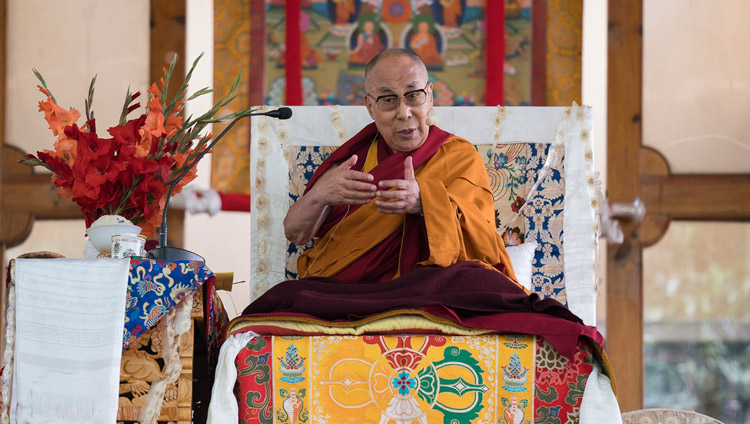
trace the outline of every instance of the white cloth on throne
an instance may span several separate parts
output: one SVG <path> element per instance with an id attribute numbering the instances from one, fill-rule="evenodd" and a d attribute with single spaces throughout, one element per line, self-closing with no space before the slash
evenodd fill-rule
<path id="1" fill-rule="evenodd" d="M 14 365 L 12 369 L 12 390 L 9 422 L 16 423 L 111 423 L 116 421 L 124 320 L 129 264 L 129 259 L 85 260 L 63 259 L 18 259 L 15 263 L 15 328 Z"/>

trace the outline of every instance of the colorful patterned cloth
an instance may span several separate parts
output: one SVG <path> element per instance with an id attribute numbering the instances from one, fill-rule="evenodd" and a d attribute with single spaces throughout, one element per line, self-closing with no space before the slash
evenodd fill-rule
<path id="1" fill-rule="evenodd" d="M 130 265 L 130 273 L 126 303 L 125 324 L 123 338 L 123 350 L 139 336 L 153 326 L 176 305 L 194 292 L 200 285 L 213 277 L 213 272 L 202 262 L 181 260 L 181 261 L 167 261 L 143 259 L 132 259 Z"/>
<path id="2" fill-rule="evenodd" d="M 577 422 L 585 383 L 593 367 L 594 356 L 589 345 L 582 340 L 572 361 L 556 353 L 542 337 L 515 335 L 464 336 L 314 336 L 310 337 L 276 336 L 255 337 L 237 357 L 240 423 L 285 423 L 304 422 L 327 423 L 354 422 L 449 422 L 454 423 L 487 422 L 504 424 Z"/>

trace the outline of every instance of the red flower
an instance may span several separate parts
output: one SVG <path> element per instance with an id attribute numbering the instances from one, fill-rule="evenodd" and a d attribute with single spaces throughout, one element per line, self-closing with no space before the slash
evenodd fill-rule
<path id="1" fill-rule="evenodd" d="M 147 116 L 145 114 L 136 119 L 128 121 L 125 125 L 120 125 L 112 127 L 107 130 L 119 147 L 120 146 L 129 146 L 133 147 L 137 145 L 141 142 L 141 137 L 138 130 L 143 126 Z"/>
<path id="2" fill-rule="evenodd" d="M 141 93 L 127 94 L 120 124 L 107 129 L 110 138 L 100 138 L 96 132 L 96 123 L 91 114 L 81 128 L 75 123 L 81 114 L 75 109 L 66 110 L 57 105 L 41 76 L 34 71 L 44 87 L 39 87 L 48 100 L 40 102 L 39 110 L 45 112 L 45 118 L 57 139 L 53 150 L 43 150 L 21 162 L 33 166 L 42 166 L 52 171 L 52 180 L 62 197 L 70 198 L 80 206 L 88 226 L 101 215 L 118 214 L 141 226 L 145 235 L 151 236 L 160 222 L 170 184 L 176 184 L 174 194 L 195 178 L 195 168 L 191 169 L 179 183 L 175 183 L 176 179 L 206 148 L 212 136 L 199 137 L 207 125 L 218 120 L 230 119 L 251 111 L 244 110 L 222 117 L 216 117 L 218 107 L 186 123 L 182 117 L 186 96 L 187 80 L 172 100 L 163 98 L 165 83 L 164 77 L 147 91 L 151 94 L 145 113 L 127 121 L 126 116 L 140 106 L 132 103 Z M 233 90 L 218 103 L 225 107 L 233 97 Z M 169 77 L 174 69 L 173 62 L 169 71 L 165 70 L 165 78 Z M 92 103 L 93 84 L 87 102 Z M 199 95 L 210 91 L 202 90 Z M 191 149 L 194 140 L 197 145 Z"/>

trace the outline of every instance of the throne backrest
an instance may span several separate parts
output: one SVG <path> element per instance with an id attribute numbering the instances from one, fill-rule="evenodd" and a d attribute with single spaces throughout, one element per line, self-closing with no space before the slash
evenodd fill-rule
<path id="1" fill-rule="evenodd" d="M 552 297 L 565 304 L 589 325 L 595 324 L 597 266 L 598 218 L 597 209 L 601 196 L 593 169 L 591 108 L 575 106 L 568 107 L 435 107 L 430 119 L 440 128 L 473 142 L 485 162 L 495 198 L 496 226 L 508 246 L 529 242 L 537 243 L 531 264 L 531 290 L 543 297 Z M 288 208 L 301 194 L 318 165 L 335 149 L 372 121 L 364 107 L 358 106 L 294 106 L 292 119 L 282 121 L 266 117 L 254 117 L 251 121 L 251 192 L 253 200 L 251 212 L 251 301 L 279 282 L 297 277 L 295 260 L 307 246 L 296 246 L 284 237 L 283 220 Z"/>

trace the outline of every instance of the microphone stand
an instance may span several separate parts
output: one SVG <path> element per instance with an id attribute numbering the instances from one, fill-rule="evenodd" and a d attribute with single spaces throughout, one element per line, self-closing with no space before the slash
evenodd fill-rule
<path id="1" fill-rule="evenodd" d="M 253 116 L 267 116 L 282 119 L 288 119 L 292 114 L 291 109 L 285 107 L 267 112 L 249 112 L 241 115 L 232 120 L 222 132 L 210 143 L 208 147 L 199 154 L 170 185 L 164 207 L 159 237 L 159 247 L 155 248 L 148 252 L 148 256 L 153 259 L 166 260 L 189 260 L 205 262 L 203 257 L 195 253 L 185 249 L 168 246 L 167 239 L 167 213 L 169 201 L 172 195 L 175 186 L 217 143 L 239 120 Z"/>

